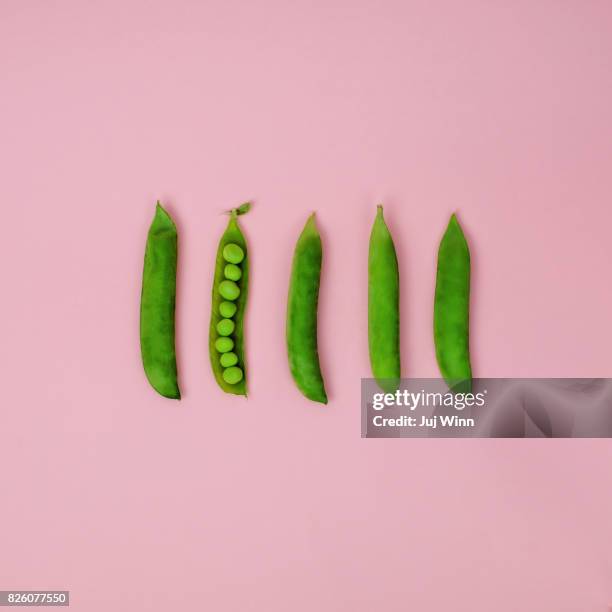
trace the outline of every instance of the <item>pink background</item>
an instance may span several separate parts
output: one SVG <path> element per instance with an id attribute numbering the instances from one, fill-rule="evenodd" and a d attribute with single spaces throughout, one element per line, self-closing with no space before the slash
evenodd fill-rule
<path id="1" fill-rule="evenodd" d="M 612 242 L 612 5 L 609 1 L 243 0 L 0 1 L 2 264 L 0 367 L 3 383 L 0 417 L 0 588 L 70 588 L 75 611 L 259 611 L 606 611 L 612 603 L 612 447 L 609 440 L 505 441 L 361 440 L 358 379 L 369 374 L 366 328 L 367 241 L 377 202 L 383 201 L 401 261 L 404 375 L 436 376 L 431 327 L 436 248 L 450 213 L 458 210 L 473 250 L 473 365 L 478 376 L 612 376 Z M 252 291 L 247 320 L 251 398 L 223 396 L 211 377 L 206 342 L 214 253 L 226 220 L 218 213 L 247 199 L 256 203 L 243 225 L 252 249 Z M 164 400 L 148 387 L 139 361 L 138 310 L 144 242 L 157 197 L 172 211 L 180 230 L 178 341 L 183 402 Z M 321 353 L 331 400 L 327 408 L 304 401 L 291 383 L 284 350 L 284 309 L 292 248 L 308 213 L 316 208 L 325 248 L 320 314 Z"/>

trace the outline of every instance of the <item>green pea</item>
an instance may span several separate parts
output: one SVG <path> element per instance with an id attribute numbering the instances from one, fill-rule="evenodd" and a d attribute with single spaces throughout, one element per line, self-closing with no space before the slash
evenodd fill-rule
<path id="1" fill-rule="evenodd" d="M 219 304 L 219 314 L 225 318 L 229 318 L 233 317 L 236 312 L 237 308 L 236 304 L 228 301 L 224 301 Z"/>
<path id="2" fill-rule="evenodd" d="M 231 385 L 235 385 L 243 379 L 243 374 L 242 370 L 238 367 L 229 367 L 224 370 L 222 375 L 225 382 Z"/>
<path id="3" fill-rule="evenodd" d="M 467 242 L 457 219 L 453 214 L 440 244 L 438 253 L 437 274 L 434 304 L 434 339 L 438 364 L 442 375 L 451 389 L 455 391 L 471 392 L 472 376 L 469 348 L 469 310 L 470 288 L 470 254 Z"/>
<path id="4" fill-rule="evenodd" d="M 381 388 L 388 393 L 397 389 L 400 377 L 400 328 L 399 305 L 399 281 L 398 264 L 393 240 L 383 217 L 383 207 L 379 205 L 370 236 L 368 270 L 368 328 L 369 350 L 372 373 Z"/>
<path id="5" fill-rule="evenodd" d="M 219 292 L 222 297 L 227 300 L 235 300 L 239 297 L 240 293 L 240 289 L 236 283 L 232 281 L 228 280 L 223 280 L 219 285 Z"/>
<path id="6" fill-rule="evenodd" d="M 233 352 L 227 352 L 220 355 L 220 364 L 225 368 L 236 365 L 238 363 L 238 359 L 237 355 Z"/>
<path id="7" fill-rule="evenodd" d="M 327 397 L 319 362 L 317 339 L 317 310 L 322 257 L 322 245 L 320 236 L 316 226 L 315 215 L 311 214 L 296 244 L 293 260 L 288 299 L 286 329 L 287 349 L 290 369 L 297 386 L 306 397 L 316 402 L 327 403 Z"/>
<path id="8" fill-rule="evenodd" d="M 232 264 L 237 264 L 241 262 L 244 258 L 244 250 L 237 244 L 233 243 L 229 243 L 224 246 L 223 251 L 223 258 L 228 262 Z"/>
<path id="9" fill-rule="evenodd" d="M 140 338 L 142 361 L 147 378 L 155 390 L 163 396 L 174 399 L 180 399 L 180 392 L 178 384 L 175 345 L 175 312 L 177 256 L 177 229 L 172 219 L 158 201 L 155 215 L 149 230 L 146 244 L 142 285 L 140 317 Z"/>
<path id="10" fill-rule="evenodd" d="M 230 211 L 230 219 L 218 245 L 213 283 L 211 316 L 209 332 L 209 349 L 211 366 L 216 380 L 221 389 L 228 393 L 247 396 L 247 385 L 244 343 L 244 322 L 248 293 L 248 253 L 247 244 L 238 222 L 238 217 L 249 211 L 251 205 L 247 203 Z M 240 370 L 240 379 L 230 383 L 226 379 L 223 372 L 235 366 Z M 231 275 L 235 264 L 240 264 L 239 270 L 242 274 L 235 280 L 225 275 L 228 267 Z M 222 336 L 221 333 L 227 331 L 227 324 L 234 324 L 234 329 L 229 332 L 231 336 Z M 236 373 L 230 373 L 230 379 L 235 380 Z M 230 321 L 221 323 L 222 319 L 233 319 Z"/>
<path id="11" fill-rule="evenodd" d="M 226 278 L 233 281 L 239 281 L 242 275 L 241 269 L 237 265 L 231 264 L 227 264 L 224 269 L 224 274 Z"/>
<path id="12" fill-rule="evenodd" d="M 221 336 L 217 338 L 214 344 L 216 351 L 220 353 L 225 353 L 231 351 L 234 347 L 234 343 L 232 339 L 228 337 Z"/>
<path id="13" fill-rule="evenodd" d="M 217 324 L 217 332 L 222 336 L 228 336 L 232 334 L 235 328 L 234 322 L 230 319 L 221 319 Z"/>

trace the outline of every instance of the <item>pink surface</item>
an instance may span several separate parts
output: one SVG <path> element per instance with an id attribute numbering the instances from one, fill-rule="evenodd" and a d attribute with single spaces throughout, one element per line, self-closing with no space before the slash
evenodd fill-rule
<path id="1" fill-rule="evenodd" d="M 612 449 L 610 441 L 360 440 L 359 379 L 369 373 L 366 330 L 366 263 L 369 229 L 380 200 L 396 240 L 401 267 L 404 374 L 436 376 L 431 317 L 436 247 L 450 213 L 458 210 L 472 247 L 474 265 L 473 346 L 475 373 L 480 376 L 612 376 L 612 285 L 610 281 L 612 202 L 612 3 L 601 1 L 382 0 L 126 1 L 103 2 L 3 0 L 0 6 L 2 233 L 0 248 L 3 284 L 0 355 L 3 389 L 0 416 L 0 588 L 70 588 L 73 610 L 262 612 L 527 611 L 605 612 L 612 601 Z M 247 199 L 256 203 L 243 225 L 251 246 L 252 290 L 247 322 L 251 397 L 246 401 L 221 394 L 209 372 L 206 339 L 215 248 L 226 221 L 218 212 Z M 178 404 L 155 395 L 145 380 L 138 351 L 138 308 L 144 242 L 157 197 L 172 211 L 180 230 L 178 342 L 183 400 Z M 290 381 L 284 348 L 284 310 L 292 248 L 309 211 L 316 209 L 325 244 L 319 332 L 331 403 L 325 408 L 303 400 Z"/>

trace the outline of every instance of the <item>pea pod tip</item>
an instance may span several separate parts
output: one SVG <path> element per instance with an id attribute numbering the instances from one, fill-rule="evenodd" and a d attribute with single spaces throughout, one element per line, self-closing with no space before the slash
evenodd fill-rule
<path id="1" fill-rule="evenodd" d="M 453 212 L 451 215 L 449 222 L 449 224 L 455 224 L 459 225 L 459 220 L 456 212 Z"/>
<path id="2" fill-rule="evenodd" d="M 160 200 L 157 200 L 156 203 L 156 211 L 158 212 L 162 212 L 167 215 L 168 213 L 162 204 Z"/>

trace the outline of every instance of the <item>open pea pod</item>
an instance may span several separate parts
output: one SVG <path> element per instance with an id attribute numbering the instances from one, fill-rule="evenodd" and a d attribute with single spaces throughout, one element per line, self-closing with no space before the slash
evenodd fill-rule
<path id="1" fill-rule="evenodd" d="M 250 211 L 250 204 L 246 203 L 239 207 L 229 211 L 230 217 L 227 227 L 220 240 L 217 252 L 212 292 L 212 300 L 209 336 L 209 352 L 211 365 L 216 381 L 224 392 L 247 396 L 246 366 L 244 342 L 244 318 L 248 295 L 248 251 L 247 244 L 238 222 L 238 217 Z"/>

